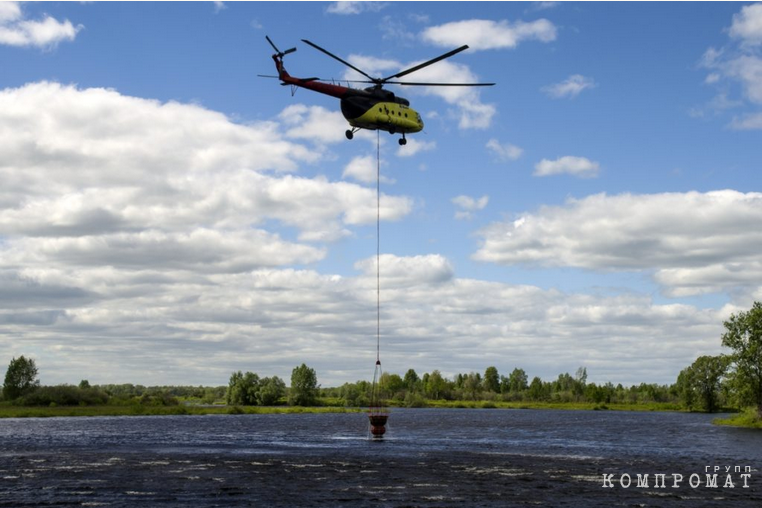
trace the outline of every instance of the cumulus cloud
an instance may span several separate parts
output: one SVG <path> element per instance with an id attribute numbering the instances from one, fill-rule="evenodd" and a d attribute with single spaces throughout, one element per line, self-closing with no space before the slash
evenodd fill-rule
<path id="1" fill-rule="evenodd" d="M 509 143 L 501 144 L 497 139 L 493 138 L 487 142 L 486 147 L 501 161 L 511 161 L 519 159 L 523 153 L 523 149 L 515 145 Z"/>
<path id="2" fill-rule="evenodd" d="M 284 139 L 277 124 L 268 121 L 250 125 L 237 125 L 222 115 L 191 104 L 165 103 L 125 96 L 111 90 L 67 87 L 52 83 L 39 83 L 0 92 L 0 131 L 5 141 L 0 147 L 0 176 L 5 184 L 0 191 L 0 232 L 7 235 L 42 237 L 91 237 L 109 233 L 132 233 L 151 230 L 186 233 L 200 227 L 237 232 L 274 220 L 298 228 L 301 241 L 326 241 L 350 234 L 346 226 L 374 221 L 373 190 L 349 183 L 289 176 L 276 176 L 279 172 L 295 170 L 299 164 L 319 161 L 317 152 Z M 385 196 L 382 218 L 396 220 L 408 213 L 412 204 L 408 198 Z M 21 120 L 25 129 L 17 128 Z"/>
<path id="3" fill-rule="evenodd" d="M 481 231 L 482 244 L 473 257 L 478 260 L 499 263 L 582 268 L 601 271 L 628 270 L 654 273 L 656 281 L 662 284 L 666 293 L 673 296 L 724 291 L 731 287 L 757 288 L 762 283 L 758 255 L 762 242 L 762 235 L 756 225 L 762 218 L 762 194 L 726 190 L 704 193 L 693 192 L 644 195 L 625 194 L 613 196 L 600 194 L 581 199 L 571 199 L 563 206 L 542 208 L 534 213 L 523 214 L 516 221 L 493 223 Z M 722 275 L 737 274 L 720 282 Z M 741 272 L 748 278 L 741 282 Z"/>
<path id="4" fill-rule="evenodd" d="M 350 178 L 368 184 L 375 183 L 378 176 L 377 158 L 373 155 L 356 156 L 347 164 L 342 174 L 342 178 Z M 383 183 L 392 184 L 396 181 L 380 174 L 380 181 Z"/>
<path id="5" fill-rule="evenodd" d="M 47 15 L 40 20 L 28 20 L 24 15 L 19 2 L 0 2 L 0 44 L 22 47 L 54 48 L 61 42 L 74 40 L 78 32 L 85 27 L 81 25 L 74 26 L 69 20 L 59 21 L 52 17 Z"/>
<path id="6" fill-rule="evenodd" d="M 285 317 L 299 315 L 289 333 L 304 327 L 317 342 L 323 319 L 340 330 L 340 322 L 320 317 L 341 279 L 293 269 L 324 259 L 327 243 L 351 234 L 351 227 L 376 222 L 375 189 L 323 177 L 307 178 L 291 174 L 303 164 L 320 164 L 320 154 L 286 137 L 292 126 L 285 121 L 236 124 L 222 114 L 194 105 L 147 100 L 104 89 L 86 89 L 45 82 L 0 91 L 0 239 L 0 320 L 4 328 L 0 348 L 6 354 L 28 354 L 29 347 L 39 351 L 38 360 L 51 375 L 45 382 L 69 382 L 84 369 L 105 383 L 140 379 L 146 382 L 224 382 L 224 371 L 234 368 L 242 353 L 275 360 L 272 365 L 288 366 L 297 359 L 266 344 L 287 339 L 280 331 Z M 409 213 L 413 203 L 408 197 L 381 195 L 381 220 L 397 220 Z M 145 355 L 166 360 L 166 370 L 143 379 Z M 313 300 L 301 300 L 302 291 L 313 287 L 328 292 L 321 296 L 307 292 Z M 300 362 L 310 355 L 299 349 Z M 353 297 L 341 302 L 351 309 Z M 276 332 L 263 332 L 274 325 Z"/>
<path id="7" fill-rule="evenodd" d="M 339 111 L 332 111 L 319 106 L 309 106 L 302 104 L 294 104 L 285 108 L 278 117 L 287 127 L 286 136 L 295 139 L 303 139 L 328 144 L 342 142 L 345 138 L 344 133 L 348 126 L 346 121 Z"/>
<path id="8" fill-rule="evenodd" d="M 534 176 L 539 176 L 541 177 L 562 174 L 568 174 L 583 178 L 588 178 L 597 176 L 599 171 L 599 163 L 588 159 L 584 157 L 568 156 L 564 156 L 553 160 L 543 159 L 535 165 Z"/>
<path id="9" fill-rule="evenodd" d="M 536 1 L 532 3 L 530 10 L 538 11 L 551 9 L 556 7 L 561 3 L 557 1 Z"/>
<path id="10" fill-rule="evenodd" d="M 385 2 L 369 1 L 339 1 L 331 3 L 325 11 L 332 14 L 345 15 L 354 15 L 366 12 L 377 12 L 385 8 L 389 4 Z"/>
<path id="11" fill-rule="evenodd" d="M 85 371 L 93 383 L 140 382 L 147 384 L 224 384 L 233 370 L 249 370 L 287 378 L 294 366 L 306 362 L 317 370 L 321 384 L 334 385 L 367 377 L 375 359 L 376 295 L 375 258 L 358 261 L 356 275 L 321 274 L 310 264 L 325 257 L 330 241 L 352 233 L 352 226 L 375 223 L 375 190 L 348 182 L 298 176 L 300 166 L 324 163 L 313 149 L 286 135 L 291 127 L 280 120 L 242 125 L 200 106 L 127 97 L 115 91 L 38 83 L 0 91 L 0 318 L 0 364 L 33 350 L 45 384 L 76 383 Z M 686 305 L 656 305 L 646 297 L 627 295 L 590 296 L 458 277 L 450 260 L 434 253 L 417 256 L 382 255 L 382 355 L 389 371 L 441 369 L 446 375 L 485 369 L 485 357 L 505 372 L 516 366 L 547 379 L 585 364 L 593 381 L 669 382 L 699 354 L 718 354 L 722 318 L 739 309 L 702 310 Z M 701 199 L 678 208 L 672 201 L 662 206 L 682 219 L 688 248 L 667 243 L 661 250 L 692 253 L 697 263 L 673 263 L 669 268 L 700 268 L 720 264 L 730 273 L 757 259 L 758 195 L 728 195 L 722 224 L 703 219 L 696 211 L 715 217 L 721 209 Z M 630 233 L 642 217 L 626 207 L 609 225 L 602 220 L 617 206 L 602 196 L 603 203 L 588 212 L 599 221 L 591 240 L 614 242 Z M 382 194 L 381 218 L 399 220 L 411 211 L 410 198 Z M 557 211 L 557 221 L 567 229 L 549 236 L 567 238 L 586 223 L 581 216 L 560 220 L 579 206 L 571 203 Z M 679 226 L 672 216 L 659 216 L 645 226 L 659 234 L 666 225 Z M 711 263 L 714 250 L 735 253 L 728 262 Z M 559 241 L 555 246 L 562 262 L 573 246 Z M 604 345 L 616 342 L 621 353 L 613 358 Z M 483 200 L 472 198 L 460 201 L 477 209 Z M 161 364 L 163 369 L 145 371 L 147 360 Z M 647 201 L 641 211 L 646 217 L 655 205 Z M 660 272 L 663 277 L 686 278 L 686 274 Z M 704 234 L 687 236 L 690 223 Z M 630 244 L 614 249 L 625 259 Z"/>
<path id="12" fill-rule="evenodd" d="M 232 370 L 250 370 L 287 379 L 292 368 L 304 361 L 317 370 L 320 382 L 328 386 L 358 379 L 366 379 L 375 359 L 376 291 L 375 257 L 357 263 L 358 276 L 344 277 L 288 268 L 261 269 L 245 273 L 190 277 L 170 271 L 123 272 L 104 267 L 96 271 L 82 268 L 61 273 L 47 268 L 39 276 L 25 275 L 22 281 L 35 283 L 38 294 L 70 291 L 65 283 L 91 281 L 98 294 L 73 296 L 62 314 L 43 314 L 52 307 L 43 298 L 23 311 L 0 310 L 6 333 L 0 340 L 8 357 L 35 349 L 38 363 L 44 366 L 43 383 L 74 382 L 86 371 L 91 382 L 110 382 L 181 383 L 224 384 Z M 518 366 L 547 380 L 585 364 L 594 382 L 673 382 L 679 370 L 702 354 L 718 354 L 722 319 L 737 309 L 702 310 L 686 305 L 656 305 L 646 297 L 623 295 L 602 297 L 569 294 L 532 287 L 458 278 L 447 259 L 437 255 L 401 257 L 386 254 L 381 257 L 382 317 L 381 355 L 388 371 L 402 373 L 410 367 L 421 373 L 439 369 L 446 375 L 485 369 L 485 357 L 503 373 Z M 145 358 L 161 360 L 162 370 L 145 371 Z M 24 335 L 24 349 L 6 337 Z M 617 356 L 610 355 L 609 344 L 617 344 Z"/>
<path id="13" fill-rule="evenodd" d="M 575 74 L 563 81 L 555 84 L 544 87 L 541 90 L 549 96 L 553 98 L 573 98 L 580 94 L 583 90 L 596 87 L 595 81 L 591 78 L 576 74 Z"/>
<path id="14" fill-rule="evenodd" d="M 762 112 L 759 113 L 747 114 L 740 117 L 734 117 L 730 125 L 732 129 L 739 130 L 755 130 L 762 129 Z"/>
<path id="15" fill-rule="evenodd" d="M 700 65 L 710 71 L 704 83 L 720 87 L 718 94 L 705 108 L 694 108 L 690 111 L 702 112 L 706 108 L 721 114 L 722 110 L 714 107 L 715 103 L 728 104 L 735 106 L 755 107 L 762 104 L 762 31 L 762 2 L 742 7 L 740 12 L 734 15 L 729 31 L 731 42 L 722 48 L 709 47 L 701 57 Z M 734 117 L 729 127 L 736 130 L 746 130 L 762 128 L 756 118 L 759 112 L 756 108 Z M 727 83 L 740 85 L 743 100 L 727 99 Z"/>
<path id="16" fill-rule="evenodd" d="M 732 24 L 729 31 L 731 37 L 742 40 L 745 44 L 756 45 L 762 44 L 762 3 L 755 3 L 755 4 L 743 6 L 740 12 L 734 15 L 732 20 Z"/>
<path id="17" fill-rule="evenodd" d="M 446 258 L 440 255 L 426 255 L 407 257 L 401 257 L 389 254 L 380 255 L 379 263 L 381 282 L 384 287 L 401 288 L 442 283 L 451 280 L 454 274 L 452 266 Z M 376 276 L 376 256 L 355 263 L 355 268 L 363 272 L 366 277 L 372 278 Z"/>
<path id="18" fill-rule="evenodd" d="M 436 141 L 422 141 L 417 139 L 409 138 L 406 145 L 400 146 L 397 152 L 397 156 L 402 157 L 411 157 L 420 153 L 434 150 L 436 147 Z"/>
<path id="19" fill-rule="evenodd" d="M 460 209 L 455 212 L 455 219 L 462 220 L 471 220 L 474 216 L 474 212 L 485 208 L 489 201 L 489 197 L 485 195 L 478 199 L 473 198 L 465 195 L 458 195 L 450 201 Z"/>
<path id="20" fill-rule="evenodd" d="M 474 87 L 463 87 L 444 86 L 440 87 L 416 87 L 416 91 L 439 97 L 456 108 L 450 114 L 458 120 L 459 129 L 488 129 L 492 124 L 492 120 L 497 111 L 494 104 L 483 103 L 481 99 L 481 91 Z M 415 81 L 424 82 L 459 83 L 474 83 L 479 81 L 478 77 L 464 64 L 447 61 L 440 61 L 415 73 Z M 421 62 L 412 62 L 408 67 L 413 66 Z"/>
<path id="21" fill-rule="evenodd" d="M 555 25 L 546 19 L 539 19 L 531 22 L 517 21 L 512 23 L 507 20 L 500 21 L 477 19 L 472 19 L 447 23 L 442 25 L 430 27 L 423 31 L 422 36 L 424 40 L 433 44 L 446 47 L 459 47 L 465 43 L 475 50 L 514 48 L 521 42 L 527 40 L 536 40 L 547 43 L 555 40 L 557 33 Z"/>

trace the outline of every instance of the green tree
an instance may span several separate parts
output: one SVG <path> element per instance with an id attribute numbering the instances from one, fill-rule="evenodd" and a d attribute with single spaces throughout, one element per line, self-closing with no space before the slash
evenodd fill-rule
<path id="1" fill-rule="evenodd" d="M 447 387 L 447 383 L 438 370 L 434 370 L 430 375 L 429 373 L 427 380 L 425 389 L 430 398 L 435 399 L 439 399 L 443 394 Z"/>
<path id="2" fill-rule="evenodd" d="M 508 385 L 509 391 L 514 392 L 522 392 L 528 388 L 527 380 L 528 382 L 528 377 L 526 373 L 523 369 L 515 368 L 509 376 L 508 381 Z"/>
<path id="3" fill-rule="evenodd" d="M 226 404 L 231 405 L 257 405 L 257 394 L 260 388 L 260 380 L 257 374 L 249 372 L 243 373 L 240 371 L 233 373 L 230 378 L 227 392 L 226 393 Z"/>
<path id="4" fill-rule="evenodd" d="M 731 316 L 728 321 L 723 323 L 727 331 L 722 337 L 722 345 L 733 350 L 732 359 L 735 368 L 732 376 L 741 404 L 752 404 L 756 406 L 758 414 L 762 418 L 762 303 L 754 302 L 753 307 L 747 312 L 740 312 Z"/>
<path id="5" fill-rule="evenodd" d="M 88 380 L 84 379 L 82 380 L 81 380 L 78 386 L 81 389 L 87 389 L 91 388 L 91 386 Z"/>
<path id="6" fill-rule="evenodd" d="M 493 366 L 489 366 L 485 371 L 483 379 L 483 385 L 485 390 L 495 393 L 500 393 L 500 377 L 497 368 Z"/>
<path id="7" fill-rule="evenodd" d="M 384 372 L 379 379 L 379 389 L 388 397 L 393 397 L 403 390 L 405 386 L 402 378 L 396 374 L 391 374 Z"/>
<path id="8" fill-rule="evenodd" d="M 263 378 L 259 384 L 259 388 L 256 395 L 257 404 L 263 406 L 271 406 L 276 404 L 281 398 L 285 396 L 286 390 L 285 382 L 277 376 L 273 376 L 272 378 Z"/>
<path id="9" fill-rule="evenodd" d="M 687 367 L 680 372 L 676 381 L 675 386 L 678 396 L 681 401 L 689 410 L 693 409 L 696 403 L 696 396 L 695 385 L 693 379 L 694 372 L 692 367 Z"/>
<path id="10" fill-rule="evenodd" d="M 291 379 L 291 387 L 289 395 L 289 404 L 293 405 L 304 406 L 316 405 L 318 389 L 317 378 L 315 370 L 310 368 L 303 363 L 302 365 L 293 369 Z"/>
<path id="11" fill-rule="evenodd" d="M 477 394 L 479 394 L 481 390 L 482 383 L 479 375 L 471 371 L 467 376 L 464 377 L 463 384 L 463 391 L 468 395 L 471 400 L 477 400 Z"/>
<path id="12" fill-rule="evenodd" d="M 690 368 L 692 372 L 690 378 L 694 387 L 695 392 L 701 401 L 704 408 L 707 412 L 714 412 L 717 408 L 720 395 L 721 382 L 727 370 L 728 364 L 727 358 L 722 356 L 701 356 L 692 364 Z"/>
<path id="13" fill-rule="evenodd" d="M 14 358 L 11 361 L 7 370 L 3 387 L 3 395 L 6 400 L 14 400 L 36 389 L 40 384 L 37 378 L 38 372 L 35 361 L 31 358 L 27 359 L 22 355 L 18 359 Z"/>
<path id="14" fill-rule="evenodd" d="M 546 390 L 545 385 L 539 377 L 535 376 L 529 386 L 528 391 L 529 399 L 537 401 L 546 399 L 548 395 Z"/>
<path id="15" fill-rule="evenodd" d="M 406 373 L 403 380 L 405 386 L 408 391 L 415 391 L 417 387 L 419 381 L 419 377 L 414 369 L 409 369 Z"/>

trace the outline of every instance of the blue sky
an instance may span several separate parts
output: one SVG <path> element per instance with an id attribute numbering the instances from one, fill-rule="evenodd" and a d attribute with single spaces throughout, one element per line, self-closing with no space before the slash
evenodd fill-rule
<path id="1" fill-rule="evenodd" d="M 346 141 L 338 100 L 302 89 L 296 93 L 256 74 L 275 73 L 266 34 L 282 49 L 298 47 L 284 62 L 293 76 L 348 79 L 348 70 L 300 41 L 309 39 L 372 73 L 385 76 L 468 43 L 472 48 L 407 78 L 491 81 L 498 85 L 482 89 L 393 89 L 422 114 L 427 127 L 401 149 L 388 133 L 381 134 L 384 211 L 381 229 L 383 290 L 382 359 L 389 372 L 440 370 L 447 376 L 496 366 L 503 375 L 518 366 L 547 380 L 585 365 L 593 382 L 670 382 L 700 354 L 719 354 L 723 319 L 762 298 L 759 170 L 762 115 L 762 4 L 726 2 L 637 3 L 317 2 L 297 3 L 0 3 L 0 169 L 0 347 L 0 364 L 21 353 L 38 358 L 44 383 L 76 383 L 85 371 L 92 383 L 224 384 L 233 369 L 285 377 L 301 361 L 315 367 L 324 386 L 369 377 L 375 345 L 375 132 Z"/>

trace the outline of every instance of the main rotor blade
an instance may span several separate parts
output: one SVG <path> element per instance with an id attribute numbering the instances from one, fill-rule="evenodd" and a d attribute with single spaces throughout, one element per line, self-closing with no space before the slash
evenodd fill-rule
<path id="1" fill-rule="evenodd" d="M 335 59 L 354 70 L 365 76 L 370 79 L 374 84 L 379 82 L 378 78 L 374 78 L 356 67 L 337 56 L 333 54 L 321 47 L 303 38 L 302 41 L 318 50 L 331 57 Z"/>
<path id="2" fill-rule="evenodd" d="M 385 84 L 393 84 L 407 86 L 494 86 L 496 83 L 436 83 L 414 82 L 408 82 L 386 81 Z"/>
<path id="3" fill-rule="evenodd" d="M 398 78 L 416 71 L 437 62 L 450 57 L 456 54 L 469 48 L 468 44 L 463 46 L 430 60 L 413 67 L 390 76 L 381 80 L 383 83 L 393 78 Z"/>

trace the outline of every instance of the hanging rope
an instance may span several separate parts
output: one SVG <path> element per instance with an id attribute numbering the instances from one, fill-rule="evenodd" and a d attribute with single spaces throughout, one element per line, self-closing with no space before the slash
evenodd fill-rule
<path id="1" fill-rule="evenodd" d="M 374 372 L 373 385 L 372 383 L 370 405 L 368 414 L 369 420 L 369 436 L 376 440 L 382 439 L 386 431 L 386 425 L 389 414 L 383 406 L 380 394 L 380 388 L 379 384 L 382 375 L 380 357 L 380 131 L 377 131 L 377 227 L 376 277 L 377 279 L 376 291 L 377 295 L 377 359 Z"/>
<path id="2" fill-rule="evenodd" d="M 376 258 L 377 278 L 377 358 L 377 364 L 380 364 L 380 131 L 377 129 L 377 254 Z"/>

